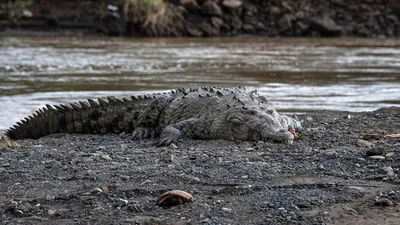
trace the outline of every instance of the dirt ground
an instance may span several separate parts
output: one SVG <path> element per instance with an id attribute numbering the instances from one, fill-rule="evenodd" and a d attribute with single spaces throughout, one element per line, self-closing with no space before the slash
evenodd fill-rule
<path id="1" fill-rule="evenodd" d="M 302 138 L 291 145 L 279 143 L 267 143 L 235 142 L 220 140 L 182 140 L 175 146 L 156 148 L 151 145 L 152 140 L 139 143 L 116 135 L 80 135 L 58 134 L 45 137 L 38 140 L 17 140 L 19 146 L 0 150 L 0 224 L 194 224 L 399 224 L 400 219 L 400 182 L 398 177 L 400 166 L 400 138 L 390 138 L 384 135 L 400 133 L 400 108 L 391 107 L 371 112 L 352 113 L 323 111 L 299 115 L 305 128 L 300 134 Z M 185 190 L 194 196 L 194 202 L 165 209 L 155 205 L 158 195 L 173 189 Z"/>

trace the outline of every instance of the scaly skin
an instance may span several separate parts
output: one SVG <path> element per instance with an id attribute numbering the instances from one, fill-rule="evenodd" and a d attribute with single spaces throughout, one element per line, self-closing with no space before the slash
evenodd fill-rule
<path id="1" fill-rule="evenodd" d="M 143 139 L 161 136 L 156 145 L 167 145 L 175 142 L 182 138 L 242 140 L 246 141 L 271 140 L 283 142 L 291 142 L 294 138 L 293 134 L 289 132 L 290 128 L 298 130 L 302 129 L 300 122 L 296 119 L 285 116 L 279 115 L 270 102 L 263 96 L 258 95 L 256 91 L 248 92 L 243 88 L 202 87 L 198 88 L 181 89 L 167 93 L 144 96 L 134 96 L 130 99 L 116 99 L 112 97 L 108 97 L 107 101 L 103 99 L 98 99 L 99 103 L 92 100 L 71 104 L 44 108 L 12 128 L 5 132 L 10 139 L 29 138 L 38 138 L 53 133 L 129 133 L 133 131 L 132 135 L 134 139 Z"/>

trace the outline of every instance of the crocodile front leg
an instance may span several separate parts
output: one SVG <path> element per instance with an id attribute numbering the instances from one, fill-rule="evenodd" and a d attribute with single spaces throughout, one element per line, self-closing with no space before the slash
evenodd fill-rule
<path id="1" fill-rule="evenodd" d="M 176 143 L 181 137 L 195 138 L 201 136 L 205 133 L 205 130 L 200 127 L 202 126 L 199 126 L 199 119 L 189 119 L 173 124 L 169 125 L 163 129 L 160 136 L 160 140 L 159 141 L 155 143 L 158 147 L 168 145 L 172 143 Z"/>
<path id="2" fill-rule="evenodd" d="M 138 122 L 132 134 L 132 138 L 135 140 L 139 140 L 153 137 L 158 135 L 156 129 L 158 125 L 158 120 L 160 115 L 173 99 L 173 97 L 167 95 L 163 95 L 156 98 L 150 103 L 148 107 L 144 109 L 142 113 L 139 115 Z"/>

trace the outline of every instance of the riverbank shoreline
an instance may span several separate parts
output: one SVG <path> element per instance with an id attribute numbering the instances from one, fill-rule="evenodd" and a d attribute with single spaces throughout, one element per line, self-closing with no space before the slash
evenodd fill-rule
<path id="1" fill-rule="evenodd" d="M 399 164 L 400 160 L 400 138 L 389 138 L 391 134 L 400 134 L 400 107 L 391 107 L 369 112 L 314 112 L 298 115 L 305 129 L 300 134 L 302 138 L 291 145 L 265 142 L 234 142 L 222 140 L 181 140 L 175 146 L 156 148 L 150 144 L 153 140 L 139 142 L 113 135 L 54 134 L 35 140 L 17 140 L 16 146 L 0 149 L 0 198 L 1 224 L 44 224 L 55 223 L 70 224 L 77 223 L 114 224 L 127 223 L 150 224 L 338 224 L 346 225 L 355 224 L 371 225 L 376 224 L 397 224 L 400 218 Z M 195 202 L 166 209 L 155 206 L 158 196 L 171 189 L 180 189 L 192 194 Z"/>
<path id="2" fill-rule="evenodd" d="M 114 0 L 94 1 L 87 0 L 83 1 L 55 1 L 43 0 L 39 2 L 34 1 L 26 5 L 2 4 L 0 8 L 0 35 L 51 35 L 56 36 L 69 35 L 73 36 L 94 35 L 148 37 L 205 37 L 249 35 L 273 37 L 400 37 L 400 7 L 395 0 L 388 1 L 378 0 L 365 1 L 357 0 L 349 4 L 343 0 L 285 1 L 281 0 L 265 1 L 235 0 L 173 0 L 163 1 L 157 0 L 147 1 L 146 5 L 135 0 L 118 1 Z"/>

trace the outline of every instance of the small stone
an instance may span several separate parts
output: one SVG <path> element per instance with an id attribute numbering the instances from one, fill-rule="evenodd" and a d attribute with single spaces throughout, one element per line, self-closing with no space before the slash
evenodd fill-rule
<path id="1" fill-rule="evenodd" d="M 386 198 L 379 198 L 375 199 L 375 206 L 385 206 L 385 207 L 389 206 L 393 206 L 393 202 L 390 200 Z"/>
<path id="2" fill-rule="evenodd" d="M 367 150 L 366 153 L 367 156 L 382 155 L 384 154 L 384 149 L 380 147 L 375 147 L 377 148 L 372 148 Z"/>
<path id="3" fill-rule="evenodd" d="M 56 213 L 56 211 L 51 209 L 48 210 L 48 215 L 51 216 L 55 215 Z"/>
<path id="4" fill-rule="evenodd" d="M 362 193 L 365 193 L 366 191 L 366 189 L 362 187 L 358 186 L 348 186 L 349 189 L 352 189 Z"/>
<path id="5" fill-rule="evenodd" d="M 127 205 L 129 201 L 125 199 L 119 198 L 117 202 L 118 207 L 121 207 Z"/>
<path id="6" fill-rule="evenodd" d="M 111 161 L 113 159 L 108 155 L 101 155 L 101 158 L 105 160 Z"/>
<path id="7" fill-rule="evenodd" d="M 162 159 L 163 161 L 167 163 L 171 163 L 175 161 L 175 157 L 174 154 L 167 154 L 163 156 Z"/>
<path id="8" fill-rule="evenodd" d="M 223 210 L 221 211 L 230 212 L 233 210 L 230 208 L 224 207 L 220 208 Z"/>
<path id="9" fill-rule="evenodd" d="M 318 167 L 319 170 L 324 170 L 325 168 L 323 164 L 320 164 Z"/>
<path id="10" fill-rule="evenodd" d="M 95 188 L 91 190 L 90 193 L 90 194 L 94 195 L 98 195 L 104 192 L 103 191 L 101 188 Z"/>
<path id="11" fill-rule="evenodd" d="M 374 156 L 370 156 L 369 159 L 379 160 L 383 160 L 386 158 L 384 156 L 378 155 L 372 155 Z"/>
<path id="12" fill-rule="evenodd" d="M 15 208 L 14 213 L 16 216 L 22 216 L 24 214 L 22 210 L 16 209 Z"/>
<path id="13" fill-rule="evenodd" d="M 170 147 L 171 147 L 175 149 L 177 149 L 178 148 L 176 144 L 172 143 L 171 142 Z"/>
<path id="14" fill-rule="evenodd" d="M 100 146 L 99 145 L 98 150 L 105 150 L 107 148 L 104 146 Z"/>
<path id="15" fill-rule="evenodd" d="M 312 205 L 308 202 L 301 202 L 297 204 L 297 207 L 300 208 L 310 208 L 311 206 Z"/>
<path id="16" fill-rule="evenodd" d="M 11 200 L 11 202 L 10 200 L 8 206 L 10 209 L 14 209 L 18 207 L 18 202 L 16 201 Z"/>
<path id="17" fill-rule="evenodd" d="M 309 116 L 307 116 L 306 119 L 308 121 L 313 121 L 313 118 Z"/>
<path id="18" fill-rule="evenodd" d="M 148 183 L 149 183 L 153 182 L 149 179 L 146 180 L 141 183 L 140 184 L 140 185 L 144 185 Z"/>
<path id="19" fill-rule="evenodd" d="M 127 146 L 128 148 L 127 144 L 121 144 L 120 146 L 122 151 L 123 151 L 127 150 Z"/>
<path id="20" fill-rule="evenodd" d="M 334 151 L 329 151 L 325 152 L 325 155 L 328 156 L 332 156 L 336 155 L 336 152 Z"/>
<path id="21" fill-rule="evenodd" d="M 51 201 L 55 199 L 55 196 L 46 195 L 46 198 L 45 196 L 46 201 Z"/>
<path id="22" fill-rule="evenodd" d="M 394 153 L 392 152 L 390 152 L 385 155 L 388 159 L 389 158 L 394 156 Z"/>
<path id="23" fill-rule="evenodd" d="M 361 147 L 373 147 L 374 145 L 374 143 L 366 141 L 367 140 L 358 139 L 355 144 L 356 146 Z"/>
<path id="24" fill-rule="evenodd" d="M 22 17 L 29 18 L 33 17 L 33 13 L 30 11 L 26 9 L 23 9 L 22 15 L 24 16 Z"/>
<path id="25" fill-rule="evenodd" d="M 392 172 L 393 172 L 393 168 L 389 166 L 385 167 L 382 167 L 381 170 L 387 173 Z"/>
<path id="26" fill-rule="evenodd" d="M 2 167 L 10 167 L 12 165 L 9 163 L 4 163 L 3 162 Z"/>

